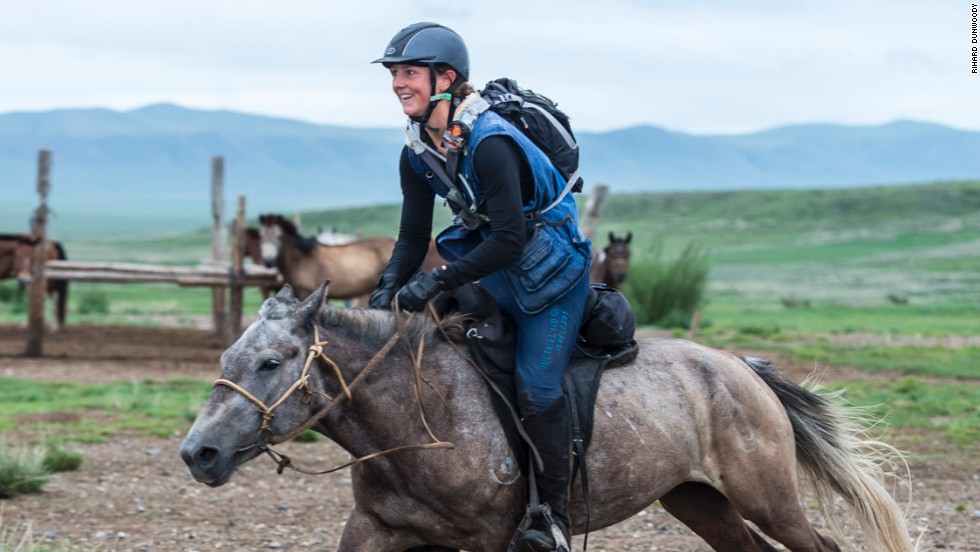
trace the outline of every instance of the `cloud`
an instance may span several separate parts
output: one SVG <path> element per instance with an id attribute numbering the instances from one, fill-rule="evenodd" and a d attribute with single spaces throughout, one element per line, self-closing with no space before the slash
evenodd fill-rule
<path id="1" fill-rule="evenodd" d="M 473 62 L 472 80 L 477 84 L 505 75 L 558 100 L 582 129 L 605 130 L 643 123 L 694 132 L 737 132 L 796 122 L 819 121 L 867 124 L 908 117 L 980 129 L 980 112 L 971 101 L 980 90 L 980 78 L 969 73 L 969 8 L 960 2 L 869 1 L 865 2 L 738 1 L 725 3 L 611 0 L 603 3 L 581 0 L 531 2 L 514 0 L 462 3 L 382 1 L 334 2 L 291 0 L 284 2 L 201 0 L 191 3 L 139 0 L 123 4 L 102 0 L 77 3 L 38 0 L 28 3 L 9 3 L 0 22 L 0 111 L 80 106 L 130 108 L 156 101 L 170 101 L 194 107 L 224 108 L 289 116 L 324 123 L 364 126 L 398 126 L 401 117 L 384 71 L 371 64 L 397 29 L 415 21 L 436 20 L 456 29 L 467 41 Z"/>

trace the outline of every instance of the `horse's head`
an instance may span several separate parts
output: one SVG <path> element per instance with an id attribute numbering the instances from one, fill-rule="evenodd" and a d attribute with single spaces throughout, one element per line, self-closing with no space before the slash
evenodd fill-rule
<path id="1" fill-rule="evenodd" d="M 245 229 L 245 238 L 242 247 L 242 252 L 244 256 L 248 258 L 254 263 L 260 265 L 264 265 L 261 248 L 261 237 L 259 229 L 254 227 L 249 227 Z"/>
<path id="2" fill-rule="evenodd" d="M 26 287 L 30 285 L 33 281 L 33 273 L 32 268 L 35 249 L 41 239 L 30 235 L 25 235 L 18 238 L 14 249 L 13 264 L 11 271 L 14 274 L 21 286 Z"/>
<path id="3" fill-rule="evenodd" d="M 259 243 L 261 258 L 264 265 L 269 268 L 275 267 L 282 247 L 282 243 L 284 232 L 282 223 L 286 221 L 280 215 L 266 214 L 259 217 L 260 226 L 259 231 Z"/>
<path id="4" fill-rule="evenodd" d="M 313 404 L 305 399 L 310 390 L 302 385 L 314 321 L 324 303 L 327 288 L 325 284 L 303 301 L 299 302 L 288 285 L 262 305 L 259 320 L 252 324 L 221 356 L 221 378 L 182 443 L 180 453 L 195 479 L 210 486 L 220 486 L 228 481 L 237 467 L 261 453 L 274 436 L 282 436 L 299 427 L 312 415 Z"/>
<path id="5" fill-rule="evenodd" d="M 617 237 L 610 231 L 609 236 L 610 243 L 604 250 L 606 255 L 607 271 L 613 282 L 618 285 L 624 283 L 628 275 L 630 260 L 630 244 L 632 237 L 631 231 L 624 237 Z"/>

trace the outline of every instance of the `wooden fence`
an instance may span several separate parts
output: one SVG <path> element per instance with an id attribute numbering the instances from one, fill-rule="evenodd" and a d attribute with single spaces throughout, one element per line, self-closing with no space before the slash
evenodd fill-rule
<path id="1" fill-rule="evenodd" d="M 47 198 L 50 187 L 51 152 L 41 149 L 38 167 L 38 192 L 40 196 L 40 205 L 33 215 L 31 233 L 40 239 L 34 254 L 33 279 L 29 290 L 28 313 L 28 336 L 25 356 L 37 357 L 42 355 L 44 332 L 44 308 L 46 281 L 52 279 L 79 281 L 120 283 L 153 282 L 173 283 L 182 286 L 207 286 L 213 289 L 213 311 L 214 331 L 231 343 L 241 332 L 243 288 L 249 286 L 267 287 L 279 281 L 279 273 L 274 269 L 243 264 L 243 253 L 245 238 L 245 196 L 239 196 L 237 212 L 232 228 L 232 246 L 229 260 L 223 214 L 223 160 L 220 156 L 213 159 L 211 184 L 213 225 L 212 232 L 213 260 L 194 267 L 182 267 L 110 262 L 85 262 L 62 260 L 45 261 L 47 248 Z"/>

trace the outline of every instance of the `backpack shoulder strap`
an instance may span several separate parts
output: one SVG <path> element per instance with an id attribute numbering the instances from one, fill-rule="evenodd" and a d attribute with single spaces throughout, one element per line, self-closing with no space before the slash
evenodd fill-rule
<path id="1" fill-rule="evenodd" d="M 576 169 L 569 177 L 562 191 L 556 199 L 549 205 L 540 211 L 541 214 L 548 212 L 559 204 L 567 195 L 572 190 L 579 178 L 579 171 Z"/>
<path id="2" fill-rule="evenodd" d="M 489 222 L 487 217 L 468 207 L 466 200 L 455 182 L 455 178 L 451 178 L 449 173 L 441 161 L 430 151 L 426 149 L 417 155 L 433 173 L 447 187 L 446 201 L 452 211 L 462 222 L 465 227 L 471 230 L 478 228 Z"/>

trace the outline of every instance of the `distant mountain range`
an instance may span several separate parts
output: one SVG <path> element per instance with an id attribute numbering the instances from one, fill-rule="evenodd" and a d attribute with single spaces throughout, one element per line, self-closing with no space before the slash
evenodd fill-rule
<path id="1" fill-rule="evenodd" d="M 403 138 L 400 128 L 362 129 L 318 125 L 292 120 L 226 111 L 193 110 L 166 103 L 123 112 L 101 109 L 74 109 L 0 114 L 0 217 L 36 206 L 36 157 L 41 147 L 53 150 L 51 208 L 56 212 L 175 215 L 199 213 L 205 221 L 210 213 L 210 168 L 213 155 L 225 158 L 225 193 L 230 207 L 238 195 L 248 196 L 248 213 L 329 209 L 343 206 L 394 203 L 400 200 L 396 165 Z M 645 125 L 604 133 L 577 132 L 581 147 L 581 171 L 589 188 L 598 181 L 609 185 L 612 192 L 842 187 L 980 178 L 980 133 L 920 122 L 899 121 L 879 126 L 853 126 L 818 124 L 789 126 L 743 135 L 692 135 Z"/>

